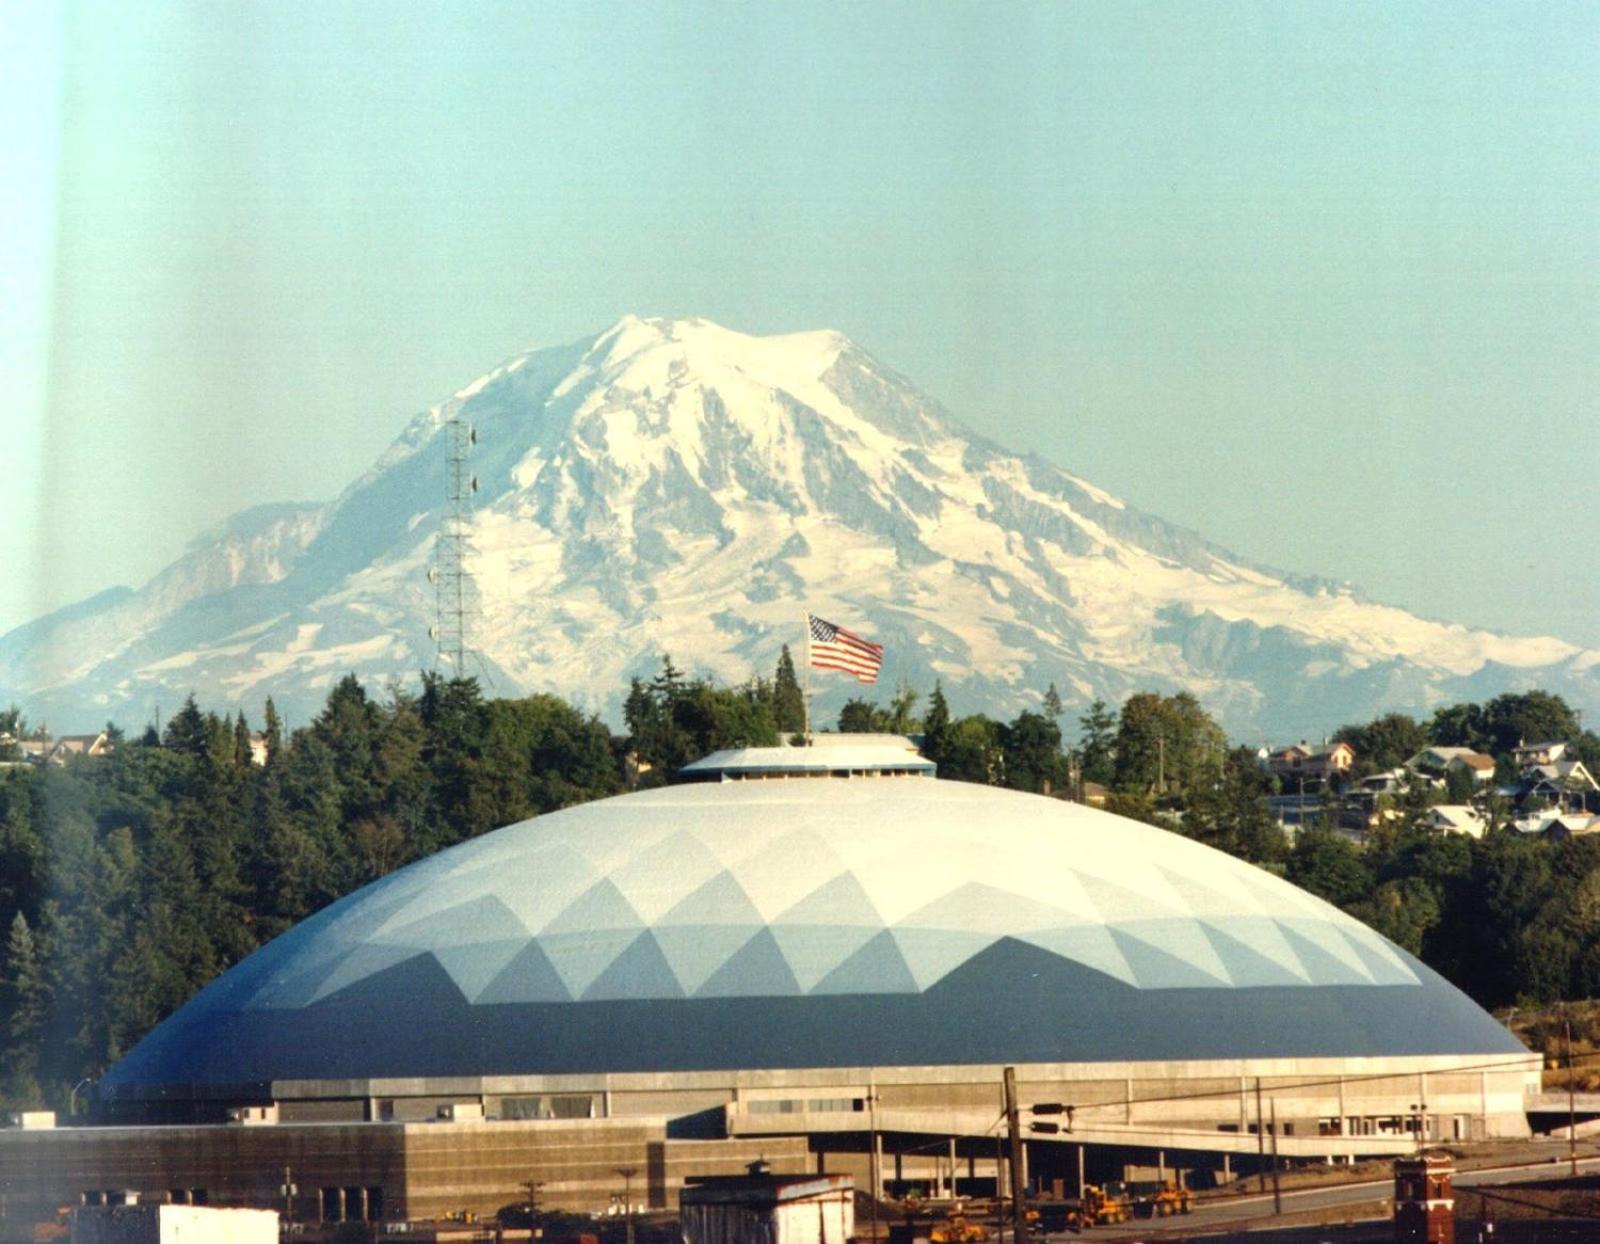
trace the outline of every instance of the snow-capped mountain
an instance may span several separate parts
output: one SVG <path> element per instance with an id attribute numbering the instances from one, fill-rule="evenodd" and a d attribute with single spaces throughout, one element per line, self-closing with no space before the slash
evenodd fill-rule
<path id="1" fill-rule="evenodd" d="M 417 416 L 376 464 L 329 505 L 262 506 L 240 514 L 139 590 L 111 590 L 0 637 L 0 700 L 64 729 L 114 718 L 134 729 L 193 690 L 204 705 L 258 712 L 267 695 L 301 721 L 348 670 L 376 689 L 434 663 L 435 588 L 427 577 L 445 500 L 450 418 L 465 417 L 477 432 L 470 465 L 480 484 L 468 519 L 477 610 L 469 635 L 496 694 L 552 689 L 613 717 L 630 675 L 654 672 L 664 651 L 681 666 L 736 683 L 771 670 L 782 642 L 799 649 L 806 609 L 859 630 L 887 645 L 884 683 L 944 684 L 956 710 L 1009 715 L 1055 684 L 1070 706 L 1147 689 L 1191 689 L 1237 736 L 1305 735 L 1391 708 L 1411 710 L 1537 685 L 1588 707 L 1600 703 L 1599 655 L 1553 638 L 1512 638 L 1427 620 L 1363 598 L 1349 587 L 1257 567 L 1036 457 L 1013 454 L 976 436 L 910 383 L 834 331 L 752 338 L 705 322 L 625 319 L 595 339 L 518 356 Z M 819 719 L 861 688 L 836 675 L 817 675 Z"/>

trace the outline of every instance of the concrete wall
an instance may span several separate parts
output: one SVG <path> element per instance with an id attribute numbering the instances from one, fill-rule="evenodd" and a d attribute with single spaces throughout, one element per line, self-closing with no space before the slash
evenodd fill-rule
<path id="1" fill-rule="evenodd" d="M 664 1120 L 659 1119 L 398 1124 L 394 1123 L 72 1128 L 0 1131 L 0 1236 L 26 1236 L 28 1224 L 50 1220 L 57 1207 L 133 1191 L 145 1202 L 199 1200 L 210 1206 L 249 1206 L 281 1210 L 294 1221 L 315 1222 L 332 1217 L 438 1218 L 463 1209 L 485 1216 L 526 1199 L 521 1184 L 531 1179 L 541 1183 L 540 1199 L 546 1207 L 584 1211 L 604 1210 L 625 1188 L 637 1208 L 670 1208 L 688 1175 L 741 1174 L 749 1162 L 764 1157 L 778 1174 L 809 1174 L 816 1165 L 803 1136 L 704 1141 L 668 1139 Z M 287 1202 L 281 1191 L 286 1171 L 298 1191 Z"/>

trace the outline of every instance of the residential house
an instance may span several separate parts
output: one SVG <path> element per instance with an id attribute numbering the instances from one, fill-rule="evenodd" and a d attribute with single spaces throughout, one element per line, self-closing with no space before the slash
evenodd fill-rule
<path id="1" fill-rule="evenodd" d="M 249 739 L 250 759 L 252 766 L 263 767 L 268 763 L 269 753 L 266 736 L 263 732 L 252 732 Z"/>
<path id="2" fill-rule="evenodd" d="M 1586 812 L 1568 813 L 1548 811 L 1513 821 L 1513 827 L 1517 832 L 1529 836 L 1541 836 L 1558 840 L 1600 832 L 1600 817 Z"/>
<path id="3" fill-rule="evenodd" d="M 1482 813 L 1469 805 L 1447 805 L 1436 805 L 1428 810 L 1428 827 L 1439 832 L 1450 832 L 1463 834 L 1475 838 L 1481 838 L 1487 826 Z"/>
<path id="4" fill-rule="evenodd" d="M 1432 746 L 1410 757 L 1405 763 L 1406 769 L 1441 783 L 1452 770 L 1466 772 L 1479 784 L 1492 780 L 1496 765 L 1493 757 L 1466 747 Z"/>
<path id="5" fill-rule="evenodd" d="M 1405 787 L 1409 774 L 1405 766 L 1370 775 L 1362 779 L 1358 787 L 1362 793 L 1375 796 L 1397 794 Z"/>
<path id="6" fill-rule="evenodd" d="M 1571 811 L 1588 810 L 1600 794 L 1600 787 L 1580 760 L 1560 760 L 1553 763 L 1534 765 L 1525 770 L 1519 784 L 1506 790 L 1520 807 L 1531 801 L 1543 801 L 1556 808 Z"/>
<path id="7" fill-rule="evenodd" d="M 1266 766 L 1269 772 L 1280 781 L 1286 791 L 1299 784 L 1320 785 L 1336 777 L 1347 775 L 1354 763 L 1355 751 L 1348 743 L 1342 742 L 1313 747 L 1303 741 L 1288 747 L 1272 750 L 1266 756 Z"/>
<path id="8" fill-rule="evenodd" d="M 1535 766 L 1554 764 L 1568 757 L 1569 744 L 1561 739 L 1530 744 L 1519 744 L 1513 751 L 1513 760 L 1519 771 Z"/>
<path id="9" fill-rule="evenodd" d="M 64 764 L 74 757 L 101 757 L 109 754 L 114 748 L 104 730 L 93 734 L 62 735 L 51 744 L 42 758 L 54 764 Z"/>
<path id="10" fill-rule="evenodd" d="M 1493 779 L 1497 766 L 1494 757 L 1483 753 L 1470 752 L 1454 758 L 1450 766 L 1452 771 L 1465 772 L 1470 775 L 1475 783 L 1481 785 L 1487 783 Z"/>

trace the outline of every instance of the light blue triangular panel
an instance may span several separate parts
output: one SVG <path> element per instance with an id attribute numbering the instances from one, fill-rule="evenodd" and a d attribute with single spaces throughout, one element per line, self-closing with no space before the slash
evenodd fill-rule
<path id="1" fill-rule="evenodd" d="M 802 991 L 769 929 L 761 929 L 695 992 L 696 997 L 776 997 L 797 995 Z"/>
<path id="2" fill-rule="evenodd" d="M 893 935 L 884 929 L 808 991 L 812 994 L 899 993 L 913 993 L 918 991 L 916 981 L 901 953 Z"/>

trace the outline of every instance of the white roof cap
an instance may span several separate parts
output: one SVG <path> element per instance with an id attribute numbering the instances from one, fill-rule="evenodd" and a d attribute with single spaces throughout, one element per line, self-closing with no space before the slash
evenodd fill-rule
<path id="1" fill-rule="evenodd" d="M 818 734 L 814 746 L 747 748 L 718 751 L 686 766 L 679 772 L 688 777 L 720 777 L 725 780 L 753 777 L 813 776 L 885 774 L 933 776 L 937 765 L 921 756 L 912 740 L 900 735 L 849 734 L 833 736 Z"/>

